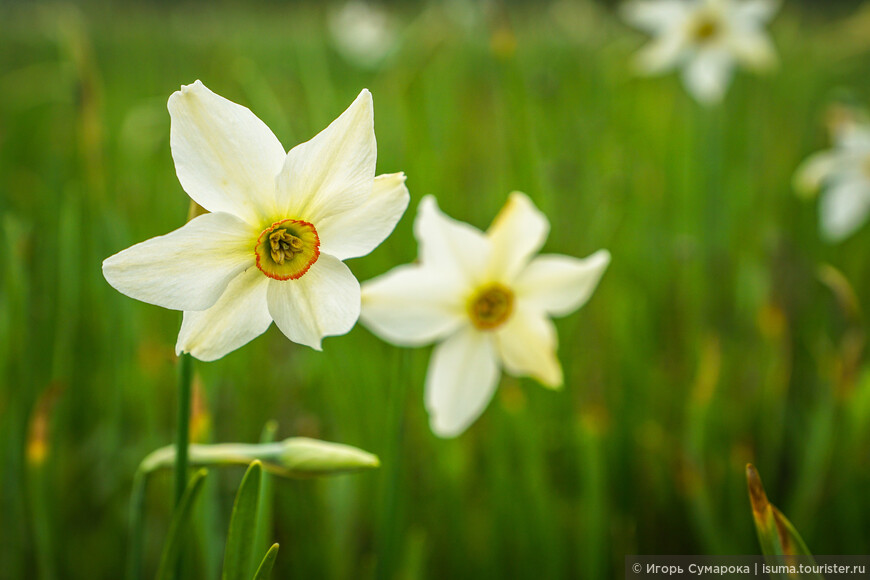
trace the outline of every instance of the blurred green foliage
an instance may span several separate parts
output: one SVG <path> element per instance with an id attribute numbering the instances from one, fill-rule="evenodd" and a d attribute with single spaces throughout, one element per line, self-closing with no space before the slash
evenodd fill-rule
<path id="1" fill-rule="evenodd" d="M 181 316 L 119 295 L 100 276 L 102 258 L 183 224 L 189 202 L 174 176 L 165 103 L 172 91 L 198 78 L 216 92 L 253 109 L 289 148 L 313 136 L 344 109 L 363 86 L 374 93 L 379 173 L 405 171 L 413 203 L 393 235 L 371 255 L 349 263 L 359 280 L 370 278 L 417 256 L 411 228 L 418 199 L 432 193 L 449 215 L 485 228 L 514 188 L 527 192 L 553 221 L 545 251 L 585 256 L 602 247 L 613 252 L 612 264 L 593 298 L 581 311 L 557 322 L 567 387 L 558 394 L 507 376 L 483 417 L 457 440 L 438 440 L 429 431 L 421 392 L 429 351 L 394 349 L 358 326 L 347 336 L 326 339 L 323 354 L 291 343 L 275 330 L 213 364 L 197 364 L 192 433 L 195 441 L 257 441 L 267 420 L 278 420 L 278 437 L 312 436 L 357 446 L 380 456 L 380 471 L 322 481 L 271 481 L 277 578 L 398 578 L 613 577 L 629 553 L 754 553 L 758 549 L 743 479 L 744 464 L 753 462 L 814 553 L 866 553 L 870 547 L 870 373 L 865 365 L 866 299 L 870 290 L 870 226 L 836 247 L 819 242 L 816 205 L 800 200 L 790 190 L 792 171 L 809 153 L 828 146 L 824 114 L 833 98 L 870 105 L 870 11 L 829 18 L 788 5 L 771 28 L 783 64 L 769 78 L 738 74 L 722 108 L 702 111 L 684 92 L 677 77 L 635 78 L 629 62 L 643 38 L 620 23 L 614 12 L 580 0 L 505 8 L 455 0 L 397 10 L 398 45 L 380 65 L 360 67 L 335 50 L 326 23 L 333 6 L 305 5 L 0 5 L 0 526 L 0 578 L 115 578 L 123 568 L 127 505 L 136 467 L 147 453 L 173 440 L 175 388 L 173 343 Z M 239 469 L 227 468 L 206 481 L 197 515 L 197 571 L 215 578 Z M 171 477 L 156 476 L 147 494 L 146 576 L 153 576 L 172 513 Z M 847 305 L 848 285 L 860 305 Z"/>

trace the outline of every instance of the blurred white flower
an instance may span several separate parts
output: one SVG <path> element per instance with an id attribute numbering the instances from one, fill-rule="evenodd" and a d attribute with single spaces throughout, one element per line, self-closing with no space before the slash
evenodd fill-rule
<path id="1" fill-rule="evenodd" d="M 197 81 L 174 93 L 167 102 L 171 118 L 170 143 L 179 181 L 190 197 L 209 212 L 193 219 L 176 231 L 138 244 L 103 261 L 103 275 L 112 286 L 128 296 L 162 307 L 185 311 L 176 349 L 206 361 L 217 359 L 264 333 L 273 320 L 282 332 L 293 341 L 319 350 L 322 337 L 347 333 L 359 318 L 360 285 L 342 260 L 368 254 L 388 236 L 407 207 L 409 196 L 401 173 L 375 177 L 376 147 L 371 93 L 364 89 L 348 109 L 317 136 L 287 152 L 269 128 L 248 109 L 223 98 Z"/>
<path id="2" fill-rule="evenodd" d="M 425 399 L 432 429 L 438 436 L 451 437 L 462 433 L 483 411 L 494 394 L 502 368 L 514 376 L 528 376 L 553 389 L 563 384 L 562 368 L 556 355 L 558 337 L 550 317 L 568 315 L 588 300 L 611 258 L 604 249 L 583 260 L 561 255 L 535 256 L 548 235 L 549 222 L 524 194 L 515 192 L 485 234 L 472 226 L 452 219 L 441 212 L 432 196 L 422 199 L 414 227 L 419 246 L 419 262 L 397 267 L 386 274 L 363 284 L 361 321 L 378 336 L 397 345 L 418 346 L 441 341 L 434 349 L 426 378 Z"/>
<path id="3" fill-rule="evenodd" d="M 396 44 L 397 36 L 397 28 L 393 19 L 386 10 L 362 0 L 351 0 L 340 9 L 332 13 L 329 19 L 329 29 L 336 47 L 341 54 L 349 61 L 365 68 L 373 68 L 381 64 Z"/>
<path id="4" fill-rule="evenodd" d="M 841 241 L 859 229 L 870 213 L 870 124 L 853 122 L 837 125 L 833 131 L 834 148 L 816 153 L 805 160 L 795 173 L 794 186 L 799 194 L 809 195 L 824 187 L 820 202 L 820 230 L 823 237 L 832 242 Z"/>
<path id="5" fill-rule="evenodd" d="M 764 28 L 780 6 L 778 0 L 635 0 L 623 6 L 624 17 L 630 24 L 651 34 L 654 38 L 637 54 L 637 66 L 643 74 L 657 74 L 681 67 L 685 86 L 695 99 L 704 104 L 711 104 L 721 101 L 730 82 L 735 64 L 758 70 L 768 69 L 777 63 L 775 50 Z"/>

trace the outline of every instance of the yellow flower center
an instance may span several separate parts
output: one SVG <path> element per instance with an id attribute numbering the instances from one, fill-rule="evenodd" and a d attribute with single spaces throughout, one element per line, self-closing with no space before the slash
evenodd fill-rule
<path id="1" fill-rule="evenodd" d="M 513 310 L 514 295 L 511 290 L 500 284 L 494 283 L 483 288 L 473 295 L 468 304 L 468 312 L 473 325 L 480 330 L 492 330 L 502 325 L 510 316 Z"/>
<path id="2" fill-rule="evenodd" d="M 700 44 L 704 44 L 714 39 L 720 33 L 720 26 L 716 19 L 709 15 L 704 15 L 696 20 L 692 25 L 691 36 L 695 43 Z"/>
<path id="3" fill-rule="evenodd" d="M 256 265 L 267 277 L 278 280 L 299 279 L 318 260 L 320 241 L 313 224 L 300 220 L 287 219 L 274 223 L 260 234 L 255 247 Z"/>

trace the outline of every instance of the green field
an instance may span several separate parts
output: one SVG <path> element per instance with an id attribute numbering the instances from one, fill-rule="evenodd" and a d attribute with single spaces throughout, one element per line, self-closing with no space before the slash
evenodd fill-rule
<path id="1" fill-rule="evenodd" d="M 591 300 L 580 311 L 557 321 L 566 384 L 558 393 L 506 375 L 486 413 L 459 438 L 442 441 L 431 433 L 422 400 L 430 348 L 394 348 L 358 325 L 346 336 L 326 338 L 322 353 L 290 342 L 273 326 L 265 335 L 214 363 L 197 363 L 193 437 L 200 442 L 256 442 L 268 420 L 278 421 L 277 438 L 301 435 L 354 445 L 380 456 L 381 469 L 327 479 L 273 480 L 272 538 L 281 545 L 274 578 L 620 578 L 625 554 L 751 554 L 759 551 L 743 475 L 747 461 L 757 465 L 769 493 L 816 554 L 867 554 L 870 547 L 870 372 L 865 353 L 870 284 L 870 225 L 838 245 L 819 237 L 817 204 L 794 195 L 792 173 L 807 155 L 830 146 L 824 120 L 833 101 L 870 107 L 870 11 L 810 12 L 788 3 L 770 26 L 781 64 L 766 77 L 738 72 L 722 106 L 704 109 L 687 95 L 676 75 L 637 78 L 630 59 L 646 37 L 623 24 L 616 12 L 581 0 L 486 8 L 459 1 L 393 7 L 399 33 L 393 53 L 376 67 L 362 67 L 337 52 L 327 28 L 330 9 L 316 3 L 105 6 L 0 4 L 0 578 L 120 578 L 123 574 L 132 478 L 143 456 L 174 441 L 178 313 L 135 301 L 110 288 L 100 272 L 104 257 L 183 225 L 189 206 L 170 157 L 167 97 L 198 78 L 214 91 L 253 110 L 288 148 L 310 138 L 345 109 L 364 86 L 374 95 L 379 174 L 405 171 L 412 204 L 391 237 L 371 254 L 347 264 L 364 281 L 418 256 L 411 228 L 420 198 L 432 193 L 450 216 L 485 229 L 513 190 L 525 191 L 550 218 L 552 231 L 543 251 L 583 257 L 606 247 L 613 260 Z M 225 531 L 242 468 L 213 469 L 199 510 L 188 562 L 191 577 L 218 578 Z M 172 512 L 172 475 L 167 470 L 151 478 L 146 497 L 145 577 L 153 577 Z"/>

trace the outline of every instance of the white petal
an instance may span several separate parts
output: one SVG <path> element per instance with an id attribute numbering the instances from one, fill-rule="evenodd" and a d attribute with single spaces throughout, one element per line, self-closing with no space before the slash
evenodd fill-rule
<path id="1" fill-rule="evenodd" d="M 484 410 L 493 396 L 499 377 L 499 369 L 491 337 L 468 326 L 437 346 L 433 351 L 426 378 L 425 397 L 426 407 L 430 415 L 430 424 L 434 433 L 441 437 L 454 437 L 463 432 Z"/>
<path id="2" fill-rule="evenodd" d="M 373 191 L 368 200 L 360 206 L 329 217 L 316 225 L 321 243 L 321 250 L 342 260 L 366 255 L 379 245 L 390 234 L 408 206 L 409 196 L 403 173 L 395 173 L 375 177 Z"/>
<path id="3" fill-rule="evenodd" d="M 866 162 L 865 154 L 870 154 L 870 126 L 852 123 L 843 126 L 836 134 L 835 138 L 838 147 L 852 154 L 856 154 L 864 158 L 861 160 Z"/>
<path id="4" fill-rule="evenodd" d="M 302 277 L 296 280 L 270 280 L 267 289 L 268 309 L 277 326 L 291 341 L 320 350 L 322 337 L 345 334 L 351 329 L 359 317 L 360 309 L 360 285 L 346 265 L 333 256 L 321 254 L 318 259 Z"/>
<path id="5" fill-rule="evenodd" d="M 420 260 L 425 267 L 440 271 L 445 276 L 459 275 L 466 282 L 475 283 L 485 276 L 490 254 L 490 243 L 482 232 L 466 223 L 455 220 L 441 212 L 434 197 L 430 195 L 421 200 L 414 226 L 415 236 L 418 240 Z"/>
<path id="6" fill-rule="evenodd" d="M 514 288 L 518 298 L 538 311 L 547 313 L 553 316 L 564 316 L 578 309 L 589 299 L 610 261 L 610 253 L 606 250 L 601 250 L 584 259 L 560 255 L 543 255 L 535 258 L 516 280 Z"/>
<path id="7" fill-rule="evenodd" d="M 709 105 L 721 101 L 732 76 L 732 58 L 722 49 L 706 49 L 697 53 L 687 64 L 683 72 L 683 79 L 687 89 L 694 98 L 702 104 Z"/>
<path id="8" fill-rule="evenodd" d="M 821 231 L 825 238 L 832 242 L 838 242 L 855 232 L 865 221 L 870 211 L 870 183 L 864 180 L 851 179 L 834 185 L 824 192 L 821 198 L 820 215 L 820 223 Z"/>
<path id="9" fill-rule="evenodd" d="M 494 332 L 499 355 L 508 373 L 517 376 L 530 376 L 547 387 L 557 388 L 563 385 L 563 374 L 556 352 L 558 344 L 557 334 L 553 323 L 545 315 L 530 308 L 517 308 L 505 325 Z"/>
<path id="10" fill-rule="evenodd" d="M 734 18 L 747 22 L 760 24 L 768 22 L 775 14 L 779 10 L 780 4 L 780 0 L 744 0 L 736 3 L 734 9 Z"/>
<path id="11" fill-rule="evenodd" d="M 365 203 L 372 192 L 376 161 L 376 145 L 373 121 L 373 104 L 370 92 L 364 88 L 353 103 L 325 129 L 309 141 L 293 148 L 288 154 L 277 181 L 278 207 L 282 215 L 301 218 L 317 225 L 329 216 L 343 212 Z"/>
<path id="12" fill-rule="evenodd" d="M 205 310 L 216 302 L 232 279 L 255 262 L 254 247 L 258 233 L 240 219 L 227 213 L 211 213 L 197 217 L 171 233 L 142 242 L 108 258 L 103 263 L 103 273 L 108 283 L 124 294 L 141 301 L 176 310 Z"/>
<path id="13" fill-rule="evenodd" d="M 220 358 L 249 342 L 266 331 L 272 322 L 267 306 L 266 291 L 269 280 L 260 270 L 253 266 L 232 280 L 226 290 L 217 302 L 207 310 L 193 312 L 185 311 L 176 347 L 176 354 L 187 352 L 201 361 L 212 361 Z"/>
<path id="14" fill-rule="evenodd" d="M 681 0 L 637 0 L 623 5 L 621 11 L 624 19 L 633 26 L 651 33 L 659 32 L 679 25 L 689 12 L 687 3 Z"/>
<path id="15" fill-rule="evenodd" d="M 547 219 L 524 193 L 515 192 L 510 195 L 507 203 L 497 216 L 486 233 L 491 243 L 490 275 L 505 282 L 511 282 L 522 268 L 526 266 L 533 255 L 538 252 L 546 240 L 550 227 Z"/>
<path id="16" fill-rule="evenodd" d="M 171 118 L 170 143 L 177 174 L 182 187 L 196 202 L 211 212 L 225 212 L 234 214 L 258 227 L 273 211 L 275 179 L 281 169 L 285 156 L 282 145 L 268 127 L 248 109 L 213 93 L 198 80 L 194 84 L 184 86 L 169 97 L 168 107 Z"/>
<path id="17" fill-rule="evenodd" d="M 825 181 L 831 178 L 842 166 L 842 155 L 833 151 L 824 151 L 812 155 L 801 164 L 796 171 L 793 180 L 794 187 L 801 196 L 808 196 L 815 193 Z"/>
<path id="18" fill-rule="evenodd" d="M 639 72 L 643 74 L 653 75 L 665 72 L 673 68 L 681 62 L 686 46 L 685 37 L 679 34 L 668 34 L 653 40 L 639 50 L 635 57 L 635 65 Z"/>
<path id="19" fill-rule="evenodd" d="M 362 284 L 362 302 L 361 321 L 374 333 L 384 340 L 398 345 L 409 346 L 420 346 L 440 339 L 454 332 L 466 319 L 463 301 L 464 287 L 453 278 L 441 276 L 436 270 L 411 264 L 400 266 L 381 276 Z"/>
<path id="20" fill-rule="evenodd" d="M 769 37 L 763 31 L 752 31 L 732 35 L 728 40 L 728 45 L 734 57 L 748 68 L 760 71 L 768 70 L 776 66 L 777 58 L 775 49 Z"/>

